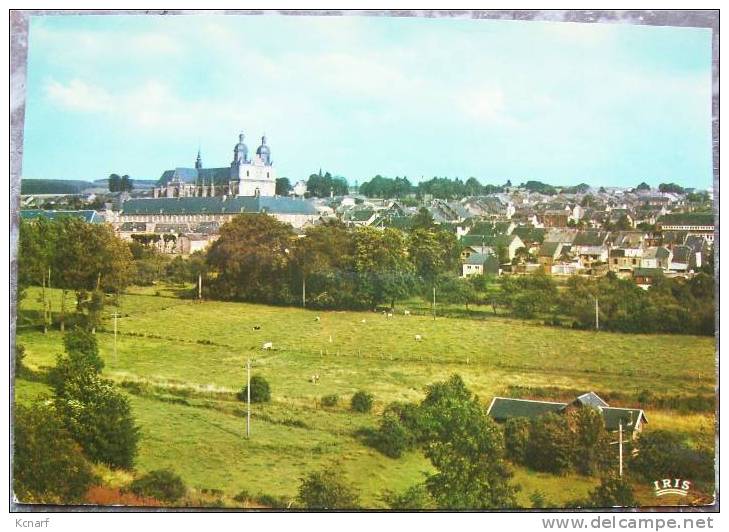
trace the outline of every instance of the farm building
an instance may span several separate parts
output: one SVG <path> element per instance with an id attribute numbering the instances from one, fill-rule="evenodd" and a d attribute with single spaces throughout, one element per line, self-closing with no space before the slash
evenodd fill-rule
<path id="1" fill-rule="evenodd" d="M 611 407 L 594 392 L 589 392 L 575 398 L 572 402 L 567 403 L 498 397 L 494 397 L 486 413 L 498 422 L 505 422 L 509 419 L 520 417 L 531 419 L 550 413 L 562 414 L 574 408 L 591 407 L 598 409 L 603 415 L 606 431 L 617 431 L 621 422 L 623 430 L 630 432 L 634 437 L 642 431 L 643 425 L 648 422 L 643 409 L 617 408 Z"/>

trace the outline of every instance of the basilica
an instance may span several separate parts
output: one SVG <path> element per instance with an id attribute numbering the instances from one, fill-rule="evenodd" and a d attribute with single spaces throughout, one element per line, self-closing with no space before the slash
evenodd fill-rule
<path id="1" fill-rule="evenodd" d="M 200 150 L 198 152 L 194 168 L 178 167 L 173 170 L 165 170 L 154 188 L 154 198 L 165 198 L 233 196 L 270 197 L 275 195 L 276 177 L 271 158 L 271 152 L 264 135 L 253 157 L 249 158 L 248 148 L 244 141 L 246 137 L 241 132 L 238 143 L 233 147 L 233 159 L 229 167 L 215 168 L 203 168 Z"/>

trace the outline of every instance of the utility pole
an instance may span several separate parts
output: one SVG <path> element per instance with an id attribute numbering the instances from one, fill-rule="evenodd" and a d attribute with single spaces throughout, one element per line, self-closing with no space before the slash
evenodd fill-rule
<path id="1" fill-rule="evenodd" d="M 246 433 L 246 437 L 250 439 L 250 430 L 251 408 L 251 401 L 250 378 L 250 357 L 247 360 L 247 412 Z"/>
<path id="2" fill-rule="evenodd" d="M 112 315 L 114 319 L 114 363 L 116 366 L 117 362 L 117 335 L 118 327 L 117 320 L 119 316 L 118 312 L 114 312 Z"/>
<path id="3" fill-rule="evenodd" d="M 622 478 L 623 474 L 624 465 L 623 452 L 623 443 L 626 443 L 623 439 L 623 425 L 622 418 L 619 422 L 618 431 L 618 442 L 610 442 L 610 445 L 618 445 L 619 463 L 619 477 Z"/>
<path id="4" fill-rule="evenodd" d="M 622 420 L 620 420 L 619 423 L 619 477 L 622 478 L 623 474 L 623 431 Z"/>
<path id="5" fill-rule="evenodd" d="M 597 297 L 595 297 L 595 329 L 599 331 L 599 302 Z"/>
<path id="6" fill-rule="evenodd" d="M 436 289 L 434 285 L 433 287 L 433 320 L 437 319 L 436 318 Z"/>
<path id="7" fill-rule="evenodd" d="M 304 307 L 305 309 L 306 303 L 306 279 L 305 274 L 303 274 L 302 281 L 302 307 Z"/>
<path id="8" fill-rule="evenodd" d="M 198 279 L 198 299 L 201 300 L 202 300 L 202 276 L 201 272 L 199 272 Z"/>

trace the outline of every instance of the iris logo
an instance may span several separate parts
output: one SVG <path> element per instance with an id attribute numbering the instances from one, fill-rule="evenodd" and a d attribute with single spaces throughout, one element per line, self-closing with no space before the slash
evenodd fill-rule
<path id="1" fill-rule="evenodd" d="M 679 478 L 673 479 L 665 479 L 653 481 L 655 497 L 659 497 L 667 495 L 677 495 L 686 496 L 691 486 L 691 481 L 687 480 L 683 480 Z"/>

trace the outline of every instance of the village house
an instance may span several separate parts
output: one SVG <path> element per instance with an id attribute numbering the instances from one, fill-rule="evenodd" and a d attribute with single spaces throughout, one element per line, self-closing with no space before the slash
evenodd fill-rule
<path id="1" fill-rule="evenodd" d="M 641 268 L 658 268 L 664 270 L 669 269 L 673 254 L 669 249 L 662 247 L 651 247 L 645 249 L 641 258 Z"/>
<path id="2" fill-rule="evenodd" d="M 462 268 L 462 274 L 461 276 L 465 278 L 474 275 L 500 275 L 501 273 L 500 265 L 497 257 L 491 252 L 487 252 L 485 253 L 472 253 L 463 261 Z"/>
<path id="3" fill-rule="evenodd" d="M 655 284 L 656 280 L 663 277 L 664 273 L 663 269 L 659 268 L 635 268 L 632 272 L 634 282 L 641 288 L 646 290 Z"/>
<path id="4" fill-rule="evenodd" d="M 685 231 L 690 234 L 699 235 L 706 239 L 708 242 L 713 243 L 714 237 L 714 215 L 711 213 L 674 213 L 662 216 L 657 222 L 658 228 L 663 231 Z"/>
<path id="5" fill-rule="evenodd" d="M 632 275 L 632 269 L 639 268 L 642 255 L 642 249 L 638 248 L 614 248 L 609 250 L 609 262 L 608 260 L 609 271 L 616 273 L 620 276 L 623 277 Z"/>
<path id="6" fill-rule="evenodd" d="M 572 243 L 571 251 L 577 259 L 581 268 L 588 270 L 592 268 L 593 264 L 607 263 L 608 259 L 608 251 L 607 240 L 609 236 L 609 232 L 601 231 L 579 231 Z"/>
<path id="7" fill-rule="evenodd" d="M 497 422 L 502 423 L 514 418 L 522 418 L 533 419 L 549 413 L 554 413 L 562 415 L 576 409 L 588 407 L 595 408 L 602 414 L 606 430 L 612 432 L 622 429 L 629 438 L 635 439 L 642 432 L 644 425 L 648 422 L 643 409 L 621 408 L 611 407 L 594 392 L 589 392 L 579 396 L 569 403 L 498 397 L 494 397 L 487 410 L 487 415 L 491 416 Z"/>

